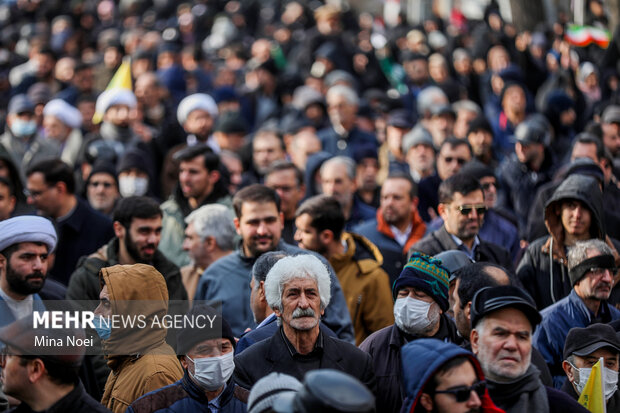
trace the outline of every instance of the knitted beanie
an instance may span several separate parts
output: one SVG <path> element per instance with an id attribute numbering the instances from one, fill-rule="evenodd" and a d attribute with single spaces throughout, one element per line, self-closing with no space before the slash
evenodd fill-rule
<path id="1" fill-rule="evenodd" d="M 449 272 L 442 264 L 441 260 L 432 257 L 422 253 L 414 252 L 398 277 L 393 286 L 393 295 L 395 299 L 399 290 L 405 287 L 413 287 L 419 289 L 431 297 L 440 307 L 443 311 L 447 311 L 449 306 L 448 300 L 449 282 Z"/>

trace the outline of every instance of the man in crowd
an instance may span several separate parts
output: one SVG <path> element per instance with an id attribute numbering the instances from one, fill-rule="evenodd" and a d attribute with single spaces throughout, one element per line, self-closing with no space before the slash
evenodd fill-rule
<path id="1" fill-rule="evenodd" d="M 256 183 L 263 183 L 266 173 L 274 162 L 284 160 L 286 155 L 283 139 L 279 131 L 272 127 L 266 127 L 256 132 L 252 140 L 252 164 L 250 169 L 243 174 L 243 179 L 242 186 L 245 186 Z"/>
<path id="2" fill-rule="evenodd" d="M 59 148 L 53 141 L 47 141 L 40 135 L 34 114 L 34 103 L 24 94 L 20 94 L 13 97 L 9 102 L 6 120 L 6 130 L 4 134 L 0 135 L 0 145 L 5 151 L 9 153 L 14 164 L 19 167 L 22 175 L 32 164 L 49 157 L 57 156 Z"/>
<path id="3" fill-rule="evenodd" d="M 153 266 L 142 264 L 118 265 L 101 269 L 101 281 L 100 304 L 95 310 L 95 315 L 110 320 L 107 324 L 102 322 L 96 330 L 103 343 L 103 351 L 106 356 L 111 371 L 108 377 L 101 403 L 115 413 L 124 413 L 130 404 L 145 394 L 177 381 L 183 377 L 183 371 L 174 351 L 166 342 L 166 329 L 160 322 L 168 312 L 168 293 L 164 278 Z M 111 316 L 131 318 L 144 317 L 146 328 L 124 328 L 113 322 Z M 153 323 L 156 316 L 160 323 Z"/>
<path id="4" fill-rule="evenodd" d="M 388 175 L 381 188 L 381 195 L 380 206 L 376 214 L 375 219 L 361 224 L 352 231 L 365 237 L 378 247 L 383 256 L 382 268 L 388 273 L 391 286 L 398 277 L 406 260 L 406 255 L 412 245 L 423 237 L 427 228 L 419 215 L 417 208 L 418 201 L 417 192 L 417 186 L 409 174 L 401 172 L 396 172 Z"/>
<path id="5" fill-rule="evenodd" d="M 350 87 L 343 85 L 337 85 L 330 88 L 327 93 L 326 98 L 330 123 L 329 127 L 318 131 L 318 136 L 321 142 L 322 150 L 328 152 L 333 155 L 352 157 L 357 147 L 367 144 L 372 145 L 377 148 L 378 144 L 375 136 L 359 129 L 356 125 L 357 113 L 359 105 L 359 98 L 356 92 Z"/>
<path id="6" fill-rule="evenodd" d="M 57 240 L 56 232 L 51 222 L 44 218 L 35 216 L 21 216 L 8 219 L 0 222 L 0 305 L 2 309 L 0 313 L 0 326 L 5 326 L 32 313 L 33 309 L 42 307 L 41 299 L 37 293 L 43 288 L 47 275 L 49 262 L 48 257 L 54 251 Z"/>
<path id="7" fill-rule="evenodd" d="M 185 225 L 184 220 L 192 211 L 203 205 L 217 203 L 229 206 L 231 201 L 228 191 L 221 175 L 221 166 L 219 157 L 206 145 L 196 145 L 183 149 L 174 155 L 179 164 L 178 184 L 168 200 L 161 205 L 163 214 L 161 242 L 159 248 L 167 258 L 178 266 L 190 264 L 188 255 L 182 248 Z"/>
<path id="8" fill-rule="evenodd" d="M 466 138 L 471 147 L 474 158 L 480 162 L 494 169 L 497 165 L 497 160 L 495 155 L 493 152 L 493 131 L 490 124 L 484 115 L 480 115 L 472 120 L 467 131 Z"/>
<path id="9" fill-rule="evenodd" d="M 501 163 L 498 170 L 500 189 L 498 200 L 498 205 L 509 210 L 517 216 L 519 229 L 523 235 L 527 225 L 528 211 L 534 200 L 536 192 L 542 185 L 550 181 L 556 168 L 551 152 L 547 148 L 550 143 L 550 127 L 545 119 L 541 120 L 537 117 L 531 117 L 518 126 L 515 132 L 516 142 L 514 148 L 514 152 Z"/>
<path id="10" fill-rule="evenodd" d="M 307 254 L 291 257 L 285 257 L 278 261 L 268 273 L 265 283 L 265 291 L 269 305 L 281 322 L 281 326 L 272 337 L 253 345 L 235 358 L 235 368 L 234 379 L 237 384 L 248 389 L 267 373 L 273 371 L 288 374 L 301 380 L 306 372 L 320 368 L 330 368 L 345 372 L 357 378 L 371 390 L 375 390 L 375 377 L 370 356 L 348 343 L 331 337 L 322 331 L 319 321 L 330 301 L 330 276 L 327 268 L 317 257 Z"/>
<path id="11" fill-rule="evenodd" d="M 528 246 L 517 268 L 517 275 L 528 292 L 534 299 L 538 308 L 542 309 L 562 299 L 571 293 L 573 287 L 568 276 L 567 259 L 566 250 L 574 245 L 577 241 L 595 238 L 602 240 L 607 240 L 607 244 L 612 250 L 612 254 L 616 255 L 617 251 L 612 241 L 607 239 L 602 214 L 602 195 L 597 181 L 593 177 L 577 174 L 568 176 L 557 189 L 547 203 L 545 209 L 545 220 L 549 235 L 534 242 Z"/>
<path id="12" fill-rule="evenodd" d="M 255 326 L 250 304 L 250 282 L 252 266 L 258 257 L 265 252 L 279 250 L 291 255 L 305 252 L 281 240 L 283 216 L 279 208 L 280 203 L 276 191 L 263 185 L 255 184 L 244 188 L 235 195 L 233 202 L 236 217 L 234 223 L 238 234 L 242 240 L 236 252 L 222 258 L 210 265 L 200 279 L 195 296 L 195 300 L 221 301 L 223 305 L 222 309 L 223 315 L 230 324 L 234 334 L 238 336 L 247 328 Z M 341 338 L 353 341 L 353 329 L 339 282 L 329 266 L 332 278 L 331 289 L 333 299 L 324 319 L 325 323 Z"/>
<path id="13" fill-rule="evenodd" d="M 187 300 L 187 293 L 184 288 L 178 267 L 168 260 L 157 248 L 160 241 L 162 226 L 162 213 L 158 203 L 147 197 L 131 197 L 122 199 L 119 203 L 114 214 L 114 237 L 94 253 L 81 259 L 75 271 L 71 277 L 67 291 L 67 298 L 74 300 L 97 300 L 99 296 L 100 286 L 99 272 L 101 268 L 116 265 L 129 265 L 140 263 L 151 265 L 164 276 L 170 300 Z"/>
<path id="14" fill-rule="evenodd" d="M 542 411 L 555 412 L 583 412 L 587 411 L 564 393 L 545 385 L 541 382 L 539 370 L 531 364 L 532 340 L 532 332 L 542 319 L 531 297 L 518 287 L 511 286 L 485 287 L 474 296 L 471 308 L 472 331 L 470 337 L 472 350 L 479 361 L 485 376 L 491 398 L 498 407 L 509 413 Z"/>
<path id="15" fill-rule="evenodd" d="M 572 288 L 570 294 L 542 311 L 542 323 L 534 335 L 533 344 L 542 353 L 554 376 L 555 386 L 559 388 L 566 378 L 562 368 L 562 353 L 565 341 L 570 329 L 574 327 L 585 327 L 594 323 L 608 323 L 620 318 L 620 311 L 607 302 L 614 284 L 615 261 L 611 250 L 602 240 L 592 239 L 575 243 L 568 253 L 568 274 Z"/>
<path id="16" fill-rule="evenodd" d="M 430 132 L 419 124 L 402 137 L 402 150 L 410 173 L 413 180 L 418 183 L 423 179 L 431 176 L 435 171 L 435 161 L 436 155 L 435 150 Z"/>
<path id="17" fill-rule="evenodd" d="M 80 257 L 93 253 L 98 248 L 109 241 L 114 235 L 111 221 L 105 216 L 91 208 L 87 203 L 76 196 L 75 191 L 75 181 L 72 168 L 58 158 L 44 160 L 31 166 L 26 173 L 27 177 L 28 202 L 34 205 L 41 214 L 51 218 L 55 221 L 58 234 L 58 244 L 55 254 L 54 264 L 50 272 L 51 278 L 67 285 Z"/>
<path id="18" fill-rule="evenodd" d="M 280 251 L 270 251 L 259 256 L 252 267 L 250 287 L 251 291 L 250 299 L 250 303 L 255 322 L 257 324 L 256 328 L 243 334 L 240 338 L 235 349 L 235 353 L 238 354 L 255 343 L 271 337 L 278 328 L 277 318 L 271 307 L 268 305 L 265 290 L 265 281 L 268 273 L 276 262 L 288 255 Z"/>
<path id="19" fill-rule="evenodd" d="M 469 412 L 498 413 L 502 412 L 493 403 L 486 389 L 486 385 L 480 364 L 470 352 L 454 344 L 434 339 L 419 339 L 402 346 L 402 356 L 403 386 L 406 397 L 404 403 L 407 411 L 425 413 L 464 413 Z"/>
<path id="20" fill-rule="evenodd" d="M 84 332 L 78 329 L 40 328 L 33 328 L 32 317 L 24 317 L 0 329 L 0 340 L 4 346 L 0 364 L 2 371 L 3 392 L 22 403 L 11 411 L 25 413 L 55 410 L 70 412 L 86 412 L 103 413 L 110 411 L 87 394 L 78 376 L 78 371 L 84 359 L 85 347 L 66 343 L 67 338 L 84 339 Z M 53 340 L 61 340 L 65 345 L 61 348 L 53 348 L 37 345 L 35 340 L 42 335 Z"/>
<path id="21" fill-rule="evenodd" d="M 296 167 L 292 162 L 284 161 L 275 161 L 265 174 L 265 185 L 275 190 L 280 198 L 280 205 L 284 218 L 284 227 L 282 231 L 282 237 L 284 241 L 290 244 L 295 244 L 294 236 L 296 228 L 295 225 L 295 212 L 306 191 L 303 172 Z"/>
<path id="22" fill-rule="evenodd" d="M 438 210 L 444 222 L 441 228 L 429 234 L 412 246 L 410 251 L 418 251 L 431 255 L 435 255 L 446 250 L 457 249 L 464 252 L 475 261 L 488 261 L 502 266 L 508 269 L 512 269 L 512 263 L 509 253 L 501 247 L 489 242 L 480 239 L 478 235 L 486 209 L 483 192 L 478 181 L 473 177 L 463 174 L 457 174 L 442 182 L 439 188 L 439 201 Z"/>
<path id="23" fill-rule="evenodd" d="M 617 411 L 620 407 L 620 393 L 617 386 L 618 378 L 620 347 L 620 339 L 613 328 L 608 325 L 597 323 L 584 328 L 575 327 L 569 331 L 564 346 L 562 367 L 567 377 L 561 389 L 578 401 L 590 376 L 593 365 L 602 358 L 602 375 L 604 379 L 603 388 L 607 412 Z"/>
<path id="24" fill-rule="evenodd" d="M 112 218 L 114 209 L 120 197 L 118 179 L 115 171 L 113 165 L 103 162 L 97 162 L 93 167 L 86 182 L 86 197 L 91 207 L 100 212 L 109 218 Z"/>
<path id="25" fill-rule="evenodd" d="M 199 143 L 206 144 L 214 150 L 214 139 L 211 135 L 213 127 L 217 119 L 218 113 L 218 109 L 216 104 L 212 97 L 203 93 L 195 93 L 184 98 L 179 104 L 177 110 L 177 120 L 187 134 L 186 142 L 188 146 L 193 146 Z"/>
<path id="26" fill-rule="evenodd" d="M 453 322 L 446 314 L 449 305 L 448 296 L 449 272 L 441 266 L 439 261 L 423 254 L 414 253 L 393 286 L 395 324 L 371 334 L 359 347 L 372 356 L 377 382 L 377 411 L 399 411 L 404 397 L 401 379 L 401 349 L 404 344 L 420 338 L 435 338 L 446 341 L 458 343 L 461 341 Z"/>
<path id="27" fill-rule="evenodd" d="M 131 404 L 127 411 L 128 413 L 143 412 L 177 412 L 200 411 L 206 408 L 210 411 L 245 413 L 248 392 L 238 386 L 230 379 L 234 370 L 234 359 L 235 340 L 229 325 L 213 308 L 202 304 L 193 307 L 187 315 L 198 322 L 200 316 L 214 321 L 212 323 L 204 322 L 204 328 L 185 326 L 177 336 L 177 351 L 184 373 L 180 380 L 170 385 L 146 394 Z"/>
<path id="28" fill-rule="evenodd" d="M 473 298 L 476 293 L 483 288 L 500 286 L 513 285 L 518 282 L 513 275 L 509 275 L 503 267 L 486 262 L 470 263 L 464 266 L 454 273 L 455 279 L 455 286 L 452 292 L 452 305 L 455 323 L 459 333 L 465 340 L 464 346 L 470 350 L 469 338 L 471 334 L 471 307 Z M 536 348 L 532 347 L 532 364 L 539 368 L 541 381 L 545 385 L 552 386 L 553 382 L 551 374 L 545 360 L 540 352 Z"/>
<path id="29" fill-rule="evenodd" d="M 183 248 L 189 255 L 191 263 L 181 269 L 182 280 L 190 302 L 195 295 L 198 282 L 202 274 L 212 263 L 234 251 L 236 234 L 233 222 L 234 216 L 229 208 L 220 204 L 204 205 L 190 213 L 185 220 L 187 226 L 185 230 L 185 238 L 183 242 Z"/>
<path id="30" fill-rule="evenodd" d="M 13 184 L 9 180 L 4 177 L 0 176 L 0 221 L 6 220 L 12 216 L 15 210 L 17 203 L 17 198 L 15 194 L 15 189 Z"/>
<path id="31" fill-rule="evenodd" d="M 370 334 L 393 323 L 394 319 L 390 308 L 392 303 L 389 287 L 389 278 L 381 266 L 383 258 L 378 248 L 364 237 L 351 232 L 344 232 L 345 220 L 340 203 L 335 198 L 322 195 L 318 195 L 303 202 L 296 212 L 296 222 L 297 230 L 295 237 L 300 248 L 313 251 L 325 257 L 333 267 L 340 282 L 354 327 L 357 345 L 361 344 Z"/>
<path id="32" fill-rule="evenodd" d="M 346 228 L 350 230 L 356 225 L 374 218 L 375 214 L 375 209 L 363 202 L 354 195 L 357 188 L 356 181 L 356 166 L 354 161 L 350 158 L 342 156 L 338 156 L 329 159 L 322 164 L 320 171 L 321 186 L 324 194 L 336 198 L 341 204 L 346 221 Z"/>
<path id="33" fill-rule="evenodd" d="M 449 138 L 444 141 L 441 146 L 436 161 L 436 173 L 423 179 L 419 183 L 418 193 L 420 201 L 418 205 L 418 209 L 421 216 L 425 222 L 429 222 L 438 214 L 439 192 L 439 187 L 442 182 L 454 175 L 458 173 L 462 166 L 471 160 L 471 150 L 467 142 L 463 140 L 454 138 Z"/>

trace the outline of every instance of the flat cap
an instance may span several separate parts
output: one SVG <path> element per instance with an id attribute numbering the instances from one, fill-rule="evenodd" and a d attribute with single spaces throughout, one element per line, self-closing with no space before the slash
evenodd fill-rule
<path id="1" fill-rule="evenodd" d="M 471 312 L 471 322 L 472 328 L 475 328 L 479 321 L 488 315 L 496 311 L 507 308 L 514 308 L 522 311 L 529 321 L 533 330 L 540 322 L 542 318 L 536 307 L 532 298 L 523 289 L 513 286 L 498 286 L 496 287 L 487 287 L 482 289 L 475 294 L 472 301 Z"/>
<path id="2" fill-rule="evenodd" d="M 584 328 L 577 327 L 570 329 L 566 338 L 563 353 L 563 358 L 566 359 L 572 354 L 583 357 L 589 355 L 602 348 L 609 348 L 620 354 L 620 341 L 615 331 L 610 325 L 598 323 L 596 323 Z"/>

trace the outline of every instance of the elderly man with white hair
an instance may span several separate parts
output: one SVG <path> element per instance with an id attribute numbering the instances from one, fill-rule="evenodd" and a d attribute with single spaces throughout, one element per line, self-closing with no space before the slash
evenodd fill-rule
<path id="1" fill-rule="evenodd" d="M 356 127 L 357 114 L 359 103 L 359 98 L 356 91 L 349 87 L 344 85 L 335 85 L 328 90 L 326 97 L 328 113 L 330 121 L 330 126 L 319 131 L 317 135 L 320 141 L 323 150 L 332 154 L 352 157 L 357 148 L 365 146 L 373 146 L 378 149 L 378 143 L 375 136 Z"/>
<path id="2" fill-rule="evenodd" d="M 253 345 L 235 357 L 234 381 L 242 387 L 249 389 L 261 378 L 271 372 L 285 373 L 302 381 L 306 372 L 321 368 L 330 368 L 345 372 L 359 379 L 370 389 L 374 391 L 375 377 L 370 356 L 348 343 L 331 337 L 325 333 L 319 322 L 330 300 L 330 278 L 327 268 L 316 256 L 306 254 L 281 258 L 272 268 L 267 275 L 265 283 L 265 293 L 268 304 L 277 316 L 280 327 L 272 337 Z"/>
<path id="3" fill-rule="evenodd" d="M 197 285 L 201 275 L 210 264 L 234 251 L 236 231 L 233 223 L 234 215 L 228 207 L 220 204 L 209 204 L 196 209 L 185 218 L 186 227 L 183 248 L 189 255 L 191 263 L 181 268 L 181 274 L 183 283 L 191 301 L 195 294 Z"/>

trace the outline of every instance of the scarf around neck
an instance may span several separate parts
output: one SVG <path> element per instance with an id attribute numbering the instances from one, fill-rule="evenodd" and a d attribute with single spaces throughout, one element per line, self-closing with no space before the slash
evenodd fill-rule
<path id="1" fill-rule="evenodd" d="M 542 413 L 549 413 L 549 405 L 546 390 L 540 379 L 540 372 L 535 366 L 531 365 L 524 375 L 512 381 L 499 383 L 491 380 L 487 378 L 487 385 L 491 398 L 496 405 L 508 413 L 527 413 L 531 412 Z"/>

